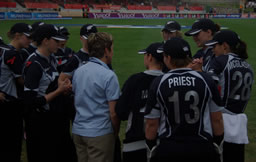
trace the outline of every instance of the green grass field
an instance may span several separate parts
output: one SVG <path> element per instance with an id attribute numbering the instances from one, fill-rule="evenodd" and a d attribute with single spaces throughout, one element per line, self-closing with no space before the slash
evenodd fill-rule
<path id="1" fill-rule="evenodd" d="M 114 38 L 114 48 L 113 67 L 119 79 L 121 88 L 124 82 L 131 74 L 145 70 L 144 69 L 143 56 L 137 54 L 137 51 L 146 47 L 153 42 L 162 41 L 161 33 L 161 29 L 140 29 L 118 28 L 97 28 L 101 31 L 107 32 L 112 34 Z M 256 72 L 256 55 L 253 53 L 256 52 L 256 36 L 255 32 L 256 26 L 256 19 L 214 19 L 215 22 L 224 27 L 227 27 L 235 31 L 239 34 L 241 39 L 247 43 L 249 56 L 248 62 L 252 65 Z M 88 19 L 73 19 L 71 20 L 45 20 L 44 22 L 57 25 L 62 24 L 84 24 L 88 23 L 97 24 L 105 24 L 128 25 L 164 25 L 167 19 L 153 20 L 131 19 L 127 20 L 111 19 L 100 19 L 96 20 Z M 246 153 L 245 162 L 256 162 L 256 109 L 253 108 L 256 103 L 255 83 L 254 82 L 252 95 L 247 107 L 246 112 L 248 116 L 248 131 L 250 144 L 246 145 Z M 67 26 L 71 34 L 68 44 L 67 45 L 77 51 L 82 47 L 79 39 L 79 34 L 80 26 Z M 7 39 L 6 33 L 14 23 L 21 22 L 25 22 L 31 25 L 34 21 L 30 20 L 8 21 L 0 20 L 0 34 L 6 43 L 10 40 Z M 176 19 L 182 25 L 191 26 L 195 19 Z M 183 37 L 190 43 L 193 53 L 197 52 L 197 48 L 191 37 Z M 121 138 L 123 137 L 125 126 L 123 122 L 121 130 Z M 26 157 L 23 153 L 23 162 L 26 162 Z M 183 33 L 189 29 L 182 29 Z"/>

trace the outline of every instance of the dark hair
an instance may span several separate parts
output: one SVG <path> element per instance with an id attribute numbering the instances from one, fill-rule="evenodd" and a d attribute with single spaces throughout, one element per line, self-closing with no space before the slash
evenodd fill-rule
<path id="1" fill-rule="evenodd" d="M 96 33 L 91 33 L 88 38 L 88 46 L 89 56 L 92 57 L 101 58 L 103 57 L 105 52 L 105 48 L 106 48 L 110 50 L 113 43 L 113 40 L 112 35 L 104 32 L 100 32 Z"/>
<path id="2" fill-rule="evenodd" d="M 213 29 L 209 29 L 210 30 L 212 31 L 212 37 L 216 32 L 220 31 L 221 27 L 219 24 L 214 24 L 215 26 L 213 31 Z M 207 31 L 208 29 L 201 29 L 204 31 Z"/>
<path id="3" fill-rule="evenodd" d="M 240 40 L 238 44 L 235 46 L 230 46 L 231 52 L 235 53 L 236 54 L 241 58 L 243 59 L 247 59 L 248 58 L 247 47 L 246 43 L 244 41 Z"/>
<path id="4" fill-rule="evenodd" d="M 15 36 L 16 33 L 13 33 L 9 31 L 7 34 L 7 37 L 11 40 L 13 40 Z"/>
<path id="5" fill-rule="evenodd" d="M 48 36 L 44 37 L 38 36 L 38 33 L 34 32 L 33 32 L 31 36 L 36 43 L 37 46 L 40 46 L 45 38 L 47 38 L 48 40 L 52 37 Z"/>
<path id="6" fill-rule="evenodd" d="M 192 58 L 189 56 L 185 57 L 187 58 L 171 58 L 171 60 L 170 64 L 171 64 L 178 68 L 186 67 L 188 65 L 192 62 Z M 166 55 L 164 56 L 170 56 L 168 55 L 164 54 Z"/>

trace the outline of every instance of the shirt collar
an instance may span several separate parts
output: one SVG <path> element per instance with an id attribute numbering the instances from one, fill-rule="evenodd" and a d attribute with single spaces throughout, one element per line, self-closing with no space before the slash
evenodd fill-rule
<path id="1" fill-rule="evenodd" d="M 101 65 L 107 69 L 109 69 L 109 70 L 111 69 L 107 66 L 108 65 L 99 59 L 95 57 L 90 57 L 89 60 L 91 62 Z"/>
<path id="2" fill-rule="evenodd" d="M 79 50 L 83 53 L 89 54 L 82 48 Z"/>
<path id="3" fill-rule="evenodd" d="M 143 72 L 146 74 L 155 76 L 159 76 L 165 73 L 161 72 L 163 71 L 158 70 L 147 70 Z"/>
<path id="4" fill-rule="evenodd" d="M 51 62 L 50 61 L 49 57 L 43 55 L 37 50 L 36 49 L 36 53 L 42 58 L 47 60 L 47 62 Z"/>
<path id="5" fill-rule="evenodd" d="M 185 68 L 178 68 L 170 70 L 169 72 L 173 72 L 181 70 L 191 71 L 193 69 L 189 68 L 183 67 Z"/>

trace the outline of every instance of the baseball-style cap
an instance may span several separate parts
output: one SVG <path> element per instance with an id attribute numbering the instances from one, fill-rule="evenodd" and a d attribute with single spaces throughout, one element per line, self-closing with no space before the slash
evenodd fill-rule
<path id="1" fill-rule="evenodd" d="M 63 26 L 60 26 L 59 29 L 61 35 L 63 35 L 63 36 L 67 41 L 69 38 L 70 32 L 69 34 L 68 29 Z"/>
<path id="2" fill-rule="evenodd" d="M 43 40 L 45 38 L 49 39 L 50 38 L 60 41 L 65 41 L 65 38 L 61 34 L 58 28 L 58 27 L 55 26 L 51 24 L 44 24 L 40 26 L 39 26 L 33 34 L 34 35 L 36 35 L 35 40 Z"/>
<path id="3" fill-rule="evenodd" d="M 92 24 L 85 24 L 85 26 L 84 24 L 80 30 L 80 37 L 81 35 L 84 39 L 88 39 L 88 36 L 92 33 L 97 33 L 98 32 L 96 27 Z"/>
<path id="4" fill-rule="evenodd" d="M 174 32 L 182 30 L 181 29 L 181 27 L 179 23 L 175 21 L 168 21 L 165 25 L 163 29 L 162 28 L 162 33 L 163 31 Z"/>
<path id="5" fill-rule="evenodd" d="M 32 26 L 28 24 L 24 23 L 17 23 L 13 25 L 10 30 L 10 33 L 14 34 L 17 33 L 22 33 L 26 35 L 28 37 L 30 37 L 30 35 L 32 31 Z"/>
<path id="6" fill-rule="evenodd" d="M 158 48 L 162 46 L 162 43 L 158 42 L 156 42 L 151 44 L 145 49 L 140 50 L 139 49 L 138 54 L 150 54 L 159 61 L 162 62 L 163 60 L 163 55 L 162 53 L 158 53 L 157 50 Z"/>
<path id="7" fill-rule="evenodd" d="M 188 57 L 192 58 L 191 50 L 190 49 L 190 44 L 189 46 L 188 42 L 181 38 L 175 37 L 168 40 L 167 40 L 165 44 L 156 51 L 159 53 L 165 53 L 167 55 L 171 56 L 173 58 L 183 59 Z"/>
<path id="8" fill-rule="evenodd" d="M 32 32 L 33 32 L 40 26 L 46 23 L 39 21 L 38 21 L 36 22 L 31 25 L 32 27 Z"/>
<path id="9" fill-rule="evenodd" d="M 214 22 L 212 20 L 208 19 L 198 19 L 200 20 L 196 20 L 192 26 L 192 27 L 189 31 L 185 32 L 185 35 L 188 36 L 192 36 L 197 34 L 201 31 L 203 30 L 207 30 L 209 29 L 213 31 L 216 31 L 216 26 Z"/>
<path id="10" fill-rule="evenodd" d="M 216 44 L 223 44 L 221 43 L 225 42 L 229 45 L 231 46 L 235 46 L 241 41 L 239 36 L 233 31 L 226 29 L 227 30 L 222 30 L 218 32 L 214 35 L 213 39 L 205 43 L 207 44 L 204 45 L 208 46 L 212 46 Z"/>

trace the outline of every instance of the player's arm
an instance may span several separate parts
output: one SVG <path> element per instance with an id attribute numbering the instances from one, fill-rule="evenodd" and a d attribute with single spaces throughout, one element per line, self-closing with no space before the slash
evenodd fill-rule
<path id="1" fill-rule="evenodd" d="M 213 132 L 214 137 L 215 136 L 222 136 L 224 133 L 224 127 L 223 123 L 222 112 L 218 111 L 219 112 L 211 112 L 211 120 Z"/>
<path id="2" fill-rule="evenodd" d="M 159 124 L 159 120 L 158 118 L 154 119 L 151 119 L 147 118 L 146 120 L 145 131 L 146 139 L 149 140 L 155 140 L 157 137 L 157 132 Z"/>
<path id="3" fill-rule="evenodd" d="M 16 81 L 19 85 L 23 86 L 24 85 L 24 81 L 22 77 L 23 61 L 18 52 L 12 51 L 8 51 L 5 56 L 4 61 L 5 63 L 10 69 L 13 73 Z"/>
<path id="4" fill-rule="evenodd" d="M 134 77 L 130 77 L 124 84 L 123 86 L 121 95 L 117 102 L 115 110 L 119 119 L 122 120 L 128 120 L 128 117 L 130 113 L 132 110 L 132 105 L 134 102 L 134 90 L 136 89 L 135 85 L 137 84 L 135 82 L 134 84 L 134 79 L 131 79 Z"/>
<path id="5" fill-rule="evenodd" d="M 109 101 L 108 103 L 110 111 L 110 116 L 112 124 L 114 131 L 115 136 L 118 136 L 120 126 L 120 122 L 119 118 L 118 118 L 116 113 L 115 111 L 116 101 Z"/>

